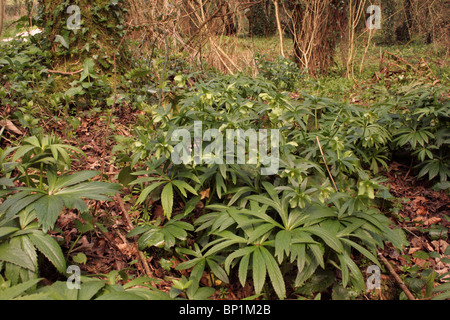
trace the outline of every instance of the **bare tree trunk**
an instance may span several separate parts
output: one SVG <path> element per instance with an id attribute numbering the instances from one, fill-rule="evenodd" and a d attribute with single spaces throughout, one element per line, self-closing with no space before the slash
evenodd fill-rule
<path id="1" fill-rule="evenodd" d="M 346 3 L 343 3 L 339 0 L 305 0 L 300 3 L 296 1 L 291 0 L 294 5 L 293 12 L 291 18 L 293 23 L 294 37 L 294 51 L 299 68 L 306 69 L 312 75 L 316 75 L 319 73 L 326 73 L 333 63 L 335 47 L 337 42 L 343 26 L 347 25 Z"/>
<path id="2" fill-rule="evenodd" d="M 346 74 L 348 79 L 354 79 L 354 67 L 356 51 L 356 35 L 357 27 L 361 20 L 365 11 L 366 0 L 350 0 L 348 7 L 349 8 L 348 37 L 348 45 L 349 49 L 347 53 Z"/>
<path id="3" fill-rule="evenodd" d="M 5 0 L 0 0 L 0 36 L 2 35 L 4 22 L 5 6 Z"/>
<path id="4" fill-rule="evenodd" d="M 280 40 L 280 52 L 282 56 L 283 57 L 285 58 L 286 57 L 284 51 L 283 31 L 281 24 L 280 15 L 279 4 L 278 0 L 273 0 L 275 8 L 275 13 L 277 22 L 277 26 L 279 34 Z"/>

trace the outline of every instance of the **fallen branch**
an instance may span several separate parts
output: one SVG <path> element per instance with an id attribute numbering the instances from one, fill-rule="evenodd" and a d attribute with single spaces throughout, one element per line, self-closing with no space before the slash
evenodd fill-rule
<path id="1" fill-rule="evenodd" d="M 418 73 L 420 73 L 419 70 L 410 63 L 404 59 L 400 57 L 399 56 L 387 51 L 384 52 L 394 58 L 394 60 L 399 61 L 397 62 L 402 62 L 406 65 L 408 66 L 413 70 Z"/>
<path id="2" fill-rule="evenodd" d="M 138 241 L 134 241 L 134 245 L 135 249 L 138 254 L 139 261 L 140 261 L 147 276 L 147 277 L 152 278 L 154 277 L 152 272 L 151 271 L 146 259 L 143 253 L 139 249 L 137 242 Z M 129 228 L 132 230 L 134 229 L 131 219 L 128 212 L 125 207 L 124 203 L 122 199 L 119 195 L 116 195 L 115 198 L 118 203 L 127 222 Z"/>
<path id="3" fill-rule="evenodd" d="M 378 255 L 387 268 L 394 278 L 401 288 L 408 298 L 410 300 L 416 300 L 415 298 L 409 290 L 408 288 L 389 262 L 381 253 L 378 253 Z"/>
<path id="4" fill-rule="evenodd" d="M 65 75 L 73 75 L 78 74 L 84 71 L 84 69 L 80 69 L 80 70 L 72 72 L 66 72 L 54 70 L 48 70 L 49 73 Z"/>

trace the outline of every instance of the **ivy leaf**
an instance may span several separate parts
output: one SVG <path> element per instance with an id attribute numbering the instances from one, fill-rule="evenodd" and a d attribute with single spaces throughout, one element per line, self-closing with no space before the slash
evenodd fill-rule
<path id="1" fill-rule="evenodd" d="M 62 36 L 60 35 L 56 35 L 55 40 L 55 42 L 59 42 L 62 45 L 67 49 L 71 48 L 70 47 L 68 39 L 66 39 Z"/>

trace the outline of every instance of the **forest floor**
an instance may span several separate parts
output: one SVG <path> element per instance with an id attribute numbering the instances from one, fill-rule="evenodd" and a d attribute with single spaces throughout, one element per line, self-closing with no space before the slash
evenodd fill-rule
<path id="1" fill-rule="evenodd" d="M 391 193 L 396 198 L 394 210 L 389 210 L 389 217 L 396 226 L 404 230 L 410 245 L 400 253 L 388 245 L 379 253 L 393 266 L 393 270 L 382 268 L 382 289 L 374 292 L 364 298 L 388 300 L 395 299 L 402 293 L 401 282 L 405 282 L 410 287 L 423 291 L 422 297 L 427 295 L 427 276 L 433 274 L 427 271 L 435 271 L 438 275 L 450 272 L 449 238 L 450 220 L 450 196 L 444 191 L 435 191 L 432 184 L 426 181 L 416 179 L 412 173 L 412 164 L 397 160 L 389 164 L 389 170 L 383 173 L 387 179 Z M 169 291 L 173 284 L 171 280 L 184 275 L 188 277 L 188 272 L 175 270 L 176 266 L 182 262 L 178 258 L 154 249 L 149 249 L 142 258 L 133 238 L 127 238 L 127 235 L 140 220 L 142 213 L 130 205 L 139 196 L 126 189 L 123 193 L 115 197 L 112 202 L 91 202 L 90 208 L 96 221 L 86 221 L 76 212 L 69 210 L 60 215 L 54 235 L 62 245 L 63 251 L 67 254 L 83 253 L 88 259 L 85 263 L 80 265 L 83 271 L 91 275 L 107 274 L 114 270 L 125 270 L 129 274 L 135 276 L 149 276 L 158 280 L 157 287 L 164 291 Z M 78 117 L 80 124 L 75 131 L 67 130 L 70 126 L 63 120 L 41 120 L 40 124 L 46 132 L 54 132 L 63 142 L 81 149 L 86 155 L 73 164 L 72 171 L 98 170 L 111 182 L 118 182 L 119 168 L 115 166 L 115 156 L 112 151 L 115 135 L 131 137 L 139 114 L 124 106 L 117 109 L 111 117 L 106 112 L 86 114 L 81 113 Z M 396 62 L 406 69 L 416 68 L 418 73 L 429 73 L 431 84 L 438 79 L 448 79 L 448 67 L 440 69 L 443 58 L 436 55 L 432 57 L 434 64 L 428 65 L 423 58 L 427 53 L 425 47 L 412 46 L 410 50 L 391 48 L 391 66 Z M 222 290 L 218 290 L 213 298 L 236 300 L 251 296 L 253 288 L 249 285 L 242 287 L 236 280 L 228 285 L 220 284 Z M 379 71 L 389 72 L 389 70 L 380 70 L 379 48 L 374 46 L 369 50 L 364 76 L 372 81 Z M 260 47 L 272 52 L 277 44 L 273 39 L 270 45 L 258 39 L 244 45 L 237 43 L 238 48 L 245 47 L 244 56 Z M 4 148 L 9 145 L 8 141 L 20 140 L 20 129 L 16 132 L 10 127 L 5 131 L 0 147 Z M 95 231 L 79 235 L 79 223 L 92 223 Z M 161 206 L 155 204 L 152 208 L 152 216 L 164 218 Z M 45 270 L 43 276 L 51 281 L 55 281 L 56 272 L 50 268 Z M 0 110 L 0 118 L 9 119 L 13 112 L 9 109 Z M 206 271 L 201 283 L 210 287 L 212 281 L 210 275 Z M 361 270 L 368 266 L 365 260 L 356 261 Z M 106 231 L 96 226 L 97 223 L 106 227 Z M 254 60 L 244 59 L 250 66 Z M 385 67 L 390 66 L 386 58 Z M 196 208 L 200 213 L 204 208 Z"/>
<path id="2" fill-rule="evenodd" d="M 389 170 L 385 172 L 392 195 L 397 198 L 395 214 L 391 214 L 390 218 L 396 225 L 405 231 L 410 246 L 400 253 L 388 245 L 381 252 L 403 281 L 407 281 L 410 286 L 416 284 L 425 292 L 424 280 L 420 275 L 427 270 L 433 270 L 439 274 L 450 272 L 449 257 L 444 254 L 449 246 L 448 233 L 450 226 L 450 196 L 443 191 L 433 191 L 431 183 L 417 180 L 412 174 L 410 164 L 399 161 L 390 163 Z M 168 292 L 172 285 L 172 279 L 178 278 L 182 275 L 188 276 L 187 271 L 178 271 L 174 269 L 181 261 L 174 257 L 163 256 L 155 250 L 146 253 L 146 259 L 150 270 L 145 270 L 139 263 L 139 254 L 134 241 L 126 236 L 142 213 L 132 208 L 129 201 L 124 204 L 123 197 L 138 197 L 129 190 L 115 197 L 114 202 L 98 202 L 90 204 L 95 212 L 96 221 L 107 227 L 108 232 L 104 232 L 97 228 L 92 232 L 85 234 L 78 239 L 78 222 L 86 223 L 79 215 L 67 209 L 58 220 L 55 236 L 64 238 L 59 240 L 64 243 L 63 249 L 67 252 L 75 240 L 76 246 L 71 250 L 71 254 L 82 252 L 88 257 L 87 263 L 81 265 L 82 270 L 90 274 L 107 274 L 113 270 L 128 270 L 127 273 L 134 276 L 150 276 L 158 280 L 157 288 Z M 46 123 L 46 130 L 56 132 L 64 142 L 79 148 L 87 154 L 72 166 L 74 171 L 95 170 L 102 172 L 112 182 L 116 182 L 120 169 L 114 166 L 112 150 L 115 141 L 109 140 L 115 135 L 130 136 L 137 116 L 128 110 L 119 110 L 112 116 L 110 129 L 108 129 L 108 118 L 103 114 L 97 114 L 93 117 L 87 116 L 79 119 L 81 124 L 75 132 L 68 132 L 63 130 L 67 124 L 63 123 Z M 385 268 L 382 272 L 382 289 L 374 291 L 364 298 L 388 300 L 397 298 L 402 290 L 394 273 Z M 243 287 L 236 282 L 226 286 L 223 293 L 217 292 L 214 299 L 240 299 L 250 296 L 253 290 L 251 286 Z M 161 206 L 153 206 L 153 216 L 163 216 Z M 212 281 L 206 272 L 201 282 L 206 285 Z M 56 274 L 50 269 L 47 278 L 52 279 Z M 362 269 L 366 261 L 358 261 Z"/>

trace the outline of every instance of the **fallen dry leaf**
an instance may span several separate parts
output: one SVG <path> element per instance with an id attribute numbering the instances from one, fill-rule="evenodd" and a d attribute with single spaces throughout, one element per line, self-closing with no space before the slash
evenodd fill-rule
<path id="1" fill-rule="evenodd" d="M 424 243 L 423 239 L 419 238 L 420 237 L 416 237 L 412 239 L 410 240 L 412 241 L 410 241 L 413 248 L 423 248 L 423 241 Z"/>
<path id="2" fill-rule="evenodd" d="M 209 188 L 205 190 L 200 192 L 201 198 L 202 201 L 204 199 L 207 198 L 209 199 L 210 195 L 210 188 Z"/>
<path id="3" fill-rule="evenodd" d="M 166 218 L 164 214 L 164 211 L 161 205 L 156 205 L 154 210 L 153 215 L 155 220 L 159 218 L 161 219 L 161 223 L 163 223 L 164 222 Z"/>
<path id="4" fill-rule="evenodd" d="M 425 246 L 426 248 L 429 252 L 433 252 L 434 250 L 434 248 L 427 242 L 425 242 Z"/>
<path id="5" fill-rule="evenodd" d="M 438 240 L 440 241 L 433 241 L 431 242 L 437 252 L 442 253 L 444 253 L 447 248 L 449 245 L 446 241 L 442 240 Z"/>
<path id="6" fill-rule="evenodd" d="M 416 225 L 420 225 L 420 221 L 421 222 L 425 221 L 425 218 L 422 216 L 420 216 L 415 218 L 411 221 L 416 222 Z"/>
<path id="7" fill-rule="evenodd" d="M 10 120 L 6 120 L 6 118 L 1 124 L 1 126 L 5 127 L 7 130 L 12 132 L 18 135 L 23 135 L 22 131 L 17 128 Z"/>
<path id="8" fill-rule="evenodd" d="M 409 255 L 410 253 L 410 255 L 415 253 L 416 252 L 421 250 L 421 248 L 419 247 L 415 247 L 417 248 L 410 248 L 408 252 Z"/>
<path id="9" fill-rule="evenodd" d="M 427 262 L 426 260 L 417 258 L 413 258 L 412 261 L 416 264 L 422 267 L 425 267 L 425 265 Z"/>
<path id="10" fill-rule="evenodd" d="M 428 199 L 422 196 L 417 196 L 419 197 L 415 197 L 412 201 L 412 202 L 415 206 L 423 204 L 423 203 L 428 201 Z"/>
<path id="11" fill-rule="evenodd" d="M 429 219 L 427 219 L 424 223 L 424 225 L 427 226 L 434 224 L 435 224 L 441 221 L 442 219 L 437 217 L 433 217 Z"/>
<path id="12" fill-rule="evenodd" d="M 416 212 L 418 216 L 419 215 L 427 215 L 428 213 L 428 212 L 427 208 L 426 208 L 422 206 L 418 208 Z"/>

